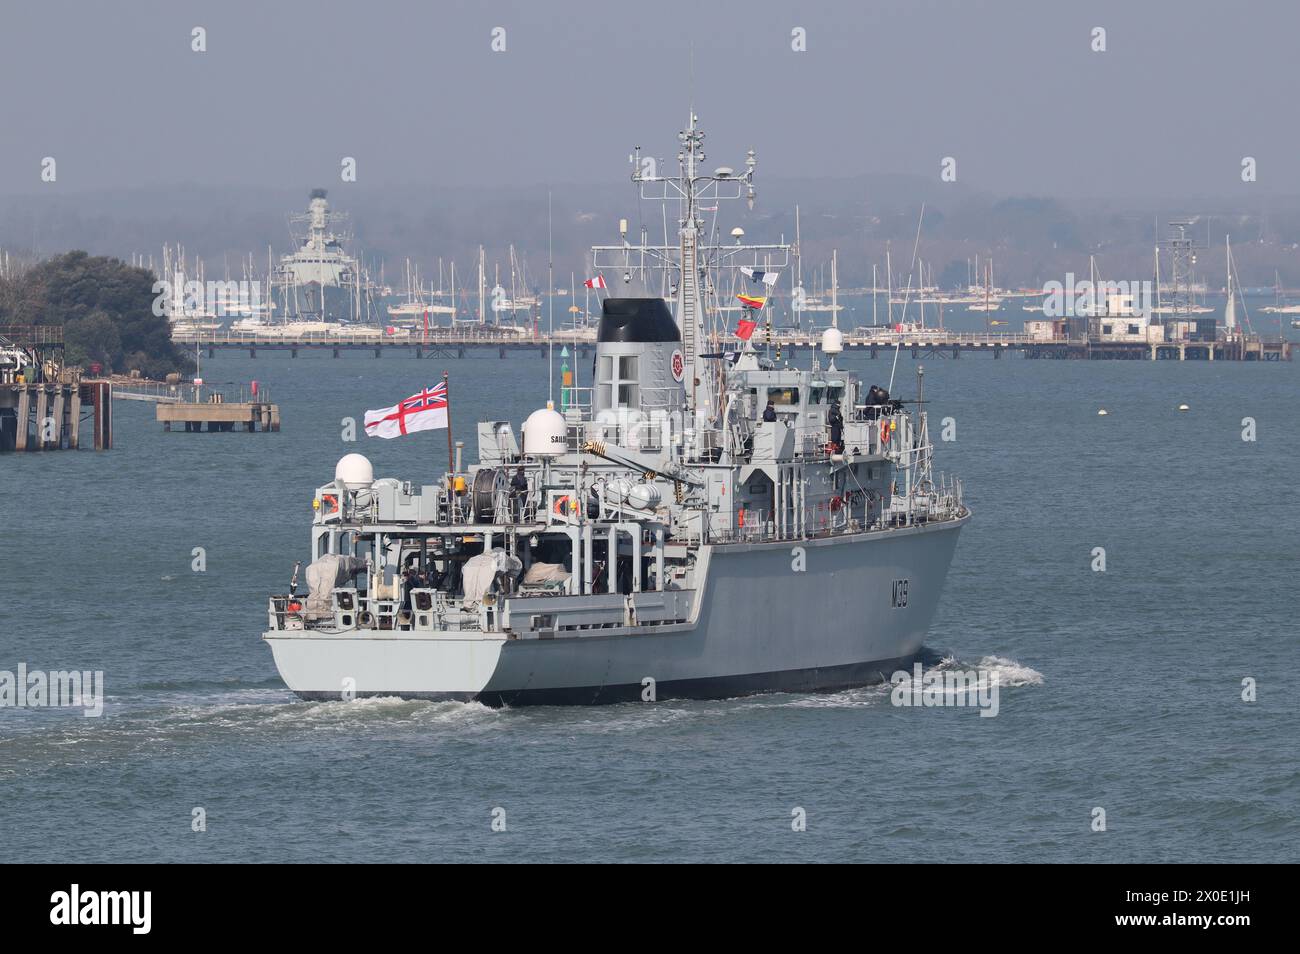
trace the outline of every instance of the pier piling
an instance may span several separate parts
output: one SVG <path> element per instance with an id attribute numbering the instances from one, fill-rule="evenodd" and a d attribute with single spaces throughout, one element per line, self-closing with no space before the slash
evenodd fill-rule
<path id="1" fill-rule="evenodd" d="M 40 451 L 78 448 L 83 401 L 94 403 L 101 389 L 111 394 L 111 384 L 100 381 L 82 381 L 75 375 L 66 372 L 59 381 L 31 383 L 20 381 L 0 382 L 0 451 Z M 95 406 L 96 450 L 111 448 L 111 415 L 103 418 Z"/>

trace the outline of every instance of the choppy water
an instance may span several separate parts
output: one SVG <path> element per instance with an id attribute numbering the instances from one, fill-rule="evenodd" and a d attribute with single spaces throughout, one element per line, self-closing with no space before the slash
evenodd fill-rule
<path id="1" fill-rule="evenodd" d="M 963 476 L 975 518 L 964 532 L 928 644 L 938 667 L 984 666 L 1002 675 L 999 716 L 982 719 L 975 708 L 896 708 L 886 689 L 595 708 L 493 710 L 473 705 L 374 700 L 351 703 L 300 703 L 286 693 L 260 640 L 267 592 L 282 591 L 307 542 L 312 492 L 346 450 L 339 422 L 452 374 L 453 427 L 473 447 L 471 424 L 480 416 L 521 418 L 545 397 L 546 364 L 532 357 L 437 360 L 264 356 L 206 361 L 208 381 L 262 381 L 283 408 L 280 434 L 164 434 L 149 406 L 117 402 L 114 451 L 0 456 L 0 669 L 104 669 L 108 700 L 101 719 L 66 711 L 0 708 L 0 835 L 9 857 L 30 860 L 452 860 L 1275 861 L 1293 858 L 1297 836 L 1296 698 L 1297 446 L 1300 394 L 1293 365 L 1040 362 L 970 356 L 925 362 L 933 428 L 953 416 L 958 440 L 939 446 L 939 466 Z M 445 436 L 438 432 L 362 446 L 381 472 L 428 480 L 446 464 Z M 841 362 L 887 379 L 890 364 L 855 355 Z M 916 364 L 903 355 L 895 394 L 910 390 Z M 1258 680 L 1258 702 L 1241 701 L 1243 677 Z M 192 548 L 206 548 L 207 572 L 191 572 Z M 1258 441 L 1240 440 L 1244 416 L 1257 419 Z M 1107 572 L 1089 570 L 1095 546 L 1106 547 Z M 190 831 L 194 807 L 206 809 L 207 832 Z M 1106 809 L 1107 832 L 1090 831 L 1094 807 Z M 507 831 L 490 831 L 495 807 L 505 808 Z M 807 831 L 791 831 L 793 809 L 806 810 Z"/>

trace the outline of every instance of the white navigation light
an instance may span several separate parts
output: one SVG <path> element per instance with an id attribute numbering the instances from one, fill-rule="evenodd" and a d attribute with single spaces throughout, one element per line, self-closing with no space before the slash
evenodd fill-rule
<path id="1" fill-rule="evenodd" d="M 733 167 L 723 166 L 717 168 L 714 173 L 714 177 L 721 179 L 729 178 L 734 175 L 734 171 Z"/>
<path id="2" fill-rule="evenodd" d="M 350 453 L 341 458 L 338 462 L 335 471 L 335 479 L 343 481 L 344 485 L 350 490 L 355 491 L 369 488 L 374 481 L 372 463 L 364 456 L 357 453 Z"/>
<path id="3" fill-rule="evenodd" d="M 823 352 L 829 355 L 835 355 L 843 352 L 843 335 L 837 327 L 829 327 L 823 332 L 821 345 Z"/>
<path id="4" fill-rule="evenodd" d="M 551 408 L 544 408 L 535 411 L 527 418 L 523 426 L 523 455 L 539 458 L 553 458 L 562 456 L 567 450 L 567 426 L 563 416 Z"/>

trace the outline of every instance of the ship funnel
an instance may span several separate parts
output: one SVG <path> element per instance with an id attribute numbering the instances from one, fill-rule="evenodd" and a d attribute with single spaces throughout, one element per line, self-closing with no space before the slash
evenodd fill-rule
<path id="1" fill-rule="evenodd" d="M 525 421 L 523 427 L 523 455 L 539 458 L 555 458 L 563 455 L 567 448 L 567 425 L 562 415 L 550 406 L 533 412 Z"/>
<path id="2" fill-rule="evenodd" d="M 364 455 L 352 453 L 341 458 L 336 465 L 335 474 L 335 479 L 342 482 L 351 492 L 369 488 L 374 481 L 372 464 Z"/>

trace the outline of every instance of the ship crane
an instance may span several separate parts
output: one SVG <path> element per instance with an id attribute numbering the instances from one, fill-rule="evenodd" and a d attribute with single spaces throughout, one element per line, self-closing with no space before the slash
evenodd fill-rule
<path id="1" fill-rule="evenodd" d="M 654 460 L 619 446 L 616 452 L 606 443 L 598 441 L 588 441 L 582 445 L 581 451 L 640 472 L 649 480 L 661 476 L 673 481 L 697 488 L 707 486 L 703 480 L 671 466 L 666 468 Z"/>

